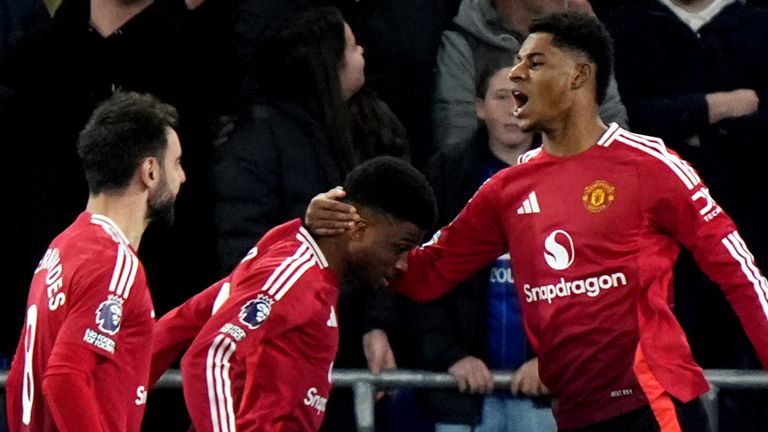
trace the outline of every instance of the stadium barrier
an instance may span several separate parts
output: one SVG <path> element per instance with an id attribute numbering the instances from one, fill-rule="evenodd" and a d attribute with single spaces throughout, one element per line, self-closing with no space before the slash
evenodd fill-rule
<path id="1" fill-rule="evenodd" d="M 335 386 L 354 388 L 355 409 L 359 432 L 374 432 L 374 413 L 375 393 L 377 389 L 390 389 L 402 387 L 421 388 L 456 388 L 457 382 L 449 373 L 439 373 L 415 370 L 396 370 L 384 371 L 377 376 L 364 369 L 333 370 L 332 379 Z M 723 389 L 750 390 L 768 390 L 768 373 L 761 371 L 731 370 L 705 370 L 706 377 L 713 389 L 702 398 L 716 432 L 719 430 L 718 411 L 718 392 Z M 154 388 L 181 388 L 181 376 L 179 370 L 170 370 L 163 375 Z M 509 387 L 512 376 L 512 372 L 495 371 L 493 375 L 494 385 L 499 388 Z M 8 372 L 3 370 L 0 374 L 0 387 L 5 388 Z"/>

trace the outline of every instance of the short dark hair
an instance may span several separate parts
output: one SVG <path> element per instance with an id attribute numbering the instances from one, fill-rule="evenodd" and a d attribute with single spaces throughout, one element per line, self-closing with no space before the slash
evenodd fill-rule
<path id="1" fill-rule="evenodd" d="M 595 17 L 588 13 L 580 11 L 565 11 L 549 14 L 534 20 L 529 29 L 530 34 L 539 32 L 551 34 L 555 46 L 580 52 L 586 55 L 597 66 L 596 77 L 596 98 L 598 103 L 602 103 L 605 98 L 613 69 L 613 43 L 610 35 L 603 24 Z"/>
<path id="2" fill-rule="evenodd" d="M 89 192 L 94 195 L 107 191 L 118 191 L 124 189 L 129 183 L 141 161 L 145 158 L 151 156 L 159 157 L 160 163 L 167 147 L 167 129 L 176 127 L 179 118 L 176 109 L 151 95 L 132 92 L 116 92 L 97 107 L 79 135 L 77 148 L 89 187 Z"/>
<path id="3" fill-rule="evenodd" d="M 426 231 L 431 230 L 436 220 L 437 212 L 435 195 L 431 187 L 422 173 L 406 162 L 390 156 L 378 156 L 359 165 L 348 174 L 344 183 L 344 188 L 347 194 L 345 201 L 361 207 L 366 207 L 378 212 L 390 215 L 401 220 L 413 223 Z"/>

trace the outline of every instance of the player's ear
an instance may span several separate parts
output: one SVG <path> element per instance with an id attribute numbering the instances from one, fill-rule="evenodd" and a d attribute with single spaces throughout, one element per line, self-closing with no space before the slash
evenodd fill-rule
<path id="1" fill-rule="evenodd" d="M 154 157 L 150 156 L 142 160 L 138 170 L 140 179 L 146 188 L 154 187 L 159 182 L 160 176 L 160 168 L 159 161 Z"/>
<path id="2" fill-rule="evenodd" d="M 571 89 L 577 89 L 582 87 L 589 82 L 594 73 L 594 66 L 590 63 L 579 63 L 575 66 L 573 76 L 571 82 Z"/>
<path id="3" fill-rule="evenodd" d="M 361 217 L 359 220 L 355 221 L 351 229 L 348 230 L 349 235 L 351 240 L 356 241 L 361 241 L 370 228 L 370 224 L 366 219 Z"/>

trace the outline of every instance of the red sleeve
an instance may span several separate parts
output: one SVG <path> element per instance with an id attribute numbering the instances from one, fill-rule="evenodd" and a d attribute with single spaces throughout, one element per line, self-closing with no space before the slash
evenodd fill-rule
<path id="1" fill-rule="evenodd" d="M 258 362 L 258 350 L 266 345 L 264 341 L 280 337 L 285 332 L 307 320 L 306 305 L 313 299 L 301 297 L 302 291 L 294 286 L 283 299 L 261 290 L 265 276 L 261 274 L 249 274 L 235 290 L 243 294 L 236 298 L 230 298 L 211 318 L 203 327 L 182 360 L 182 370 L 185 400 L 195 429 L 200 432 L 215 430 L 241 430 L 240 422 L 254 421 L 251 409 L 254 399 L 248 382 L 258 379 L 260 385 L 280 380 L 280 376 L 267 376 L 253 377 L 253 368 Z M 239 406 L 233 406 L 233 384 L 235 380 L 235 370 L 245 371 L 245 392 Z M 262 423 L 267 419 L 254 420 Z M 261 428 L 244 430 L 262 430 Z M 266 274 L 271 274 L 272 267 Z"/>
<path id="2" fill-rule="evenodd" d="M 164 315 L 155 325 L 150 375 L 148 387 L 152 388 L 165 371 L 179 358 L 181 353 L 188 348 L 206 322 L 210 319 L 215 305 L 220 305 L 229 297 L 229 285 L 228 278 L 220 281 L 193 297 L 183 304 Z"/>
<path id="3" fill-rule="evenodd" d="M 155 326 L 151 368 L 150 372 L 149 389 L 153 386 L 162 375 L 179 357 L 182 351 L 186 350 L 211 316 L 230 296 L 230 276 L 216 283 L 178 307 L 164 315 Z M 270 230 L 246 255 L 241 262 L 242 263 L 264 255 L 274 243 L 285 238 L 287 232 L 294 232 L 301 223 L 299 219 L 294 219 Z"/>
<path id="4" fill-rule="evenodd" d="M 404 275 L 393 283 L 392 288 L 416 301 L 424 302 L 433 300 L 447 292 L 455 286 L 491 263 L 499 256 L 507 252 L 506 236 L 502 222 L 501 213 L 497 205 L 500 195 L 501 182 L 499 176 L 494 176 L 483 185 L 451 224 L 439 231 L 431 241 L 419 248 L 414 249 L 409 256 L 408 268 Z"/>
<path id="5" fill-rule="evenodd" d="M 691 252 L 700 267 L 708 277 L 718 284 L 739 317 L 746 332 L 753 344 L 764 367 L 768 367 L 768 282 L 756 266 L 752 255 L 730 218 L 711 197 L 707 188 L 699 179 L 697 174 L 685 161 L 675 158 L 675 169 L 664 169 L 662 173 L 651 178 L 659 179 L 660 189 L 654 188 L 652 194 L 659 194 L 652 208 L 652 220 L 661 231 L 670 233 Z"/>
<path id="6" fill-rule="evenodd" d="M 82 346 L 102 356 L 112 358 L 120 346 L 121 335 L 120 330 L 123 319 L 133 314 L 132 306 L 141 300 L 140 296 L 131 295 L 135 285 L 145 281 L 141 264 L 133 251 L 128 246 L 114 243 L 104 249 L 103 253 L 90 257 L 72 277 L 70 295 L 66 302 L 66 318 L 57 336 L 56 344 L 63 343 Z M 137 286 L 135 291 L 142 291 Z"/>
<path id="7" fill-rule="evenodd" d="M 50 409 L 57 427 L 61 432 L 99 432 L 103 430 L 100 423 L 99 412 L 92 386 L 91 372 L 96 366 L 100 360 L 99 355 L 79 344 L 57 343 L 52 352 L 43 378 L 42 387 L 43 396 Z"/>

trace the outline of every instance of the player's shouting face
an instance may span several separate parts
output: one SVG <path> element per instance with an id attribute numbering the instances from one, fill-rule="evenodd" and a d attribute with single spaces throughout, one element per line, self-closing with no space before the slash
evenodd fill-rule
<path id="1" fill-rule="evenodd" d="M 583 84 L 584 80 L 589 77 L 590 70 L 585 70 L 591 66 L 582 54 L 556 46 L 553 42 L 553 36 L 545 33 L 533 33 L 525 40 L 518 54 L 519 63 L 511 70 L 509 78 L 512 82 L 513 96 L 517 105 L 514 114 L 521 121 L 520 126 L 523 131 L 555 132 L 555 125 L 562 122 L 562 116 L 567 114 L 574 102 L 572 90 Z"/>

